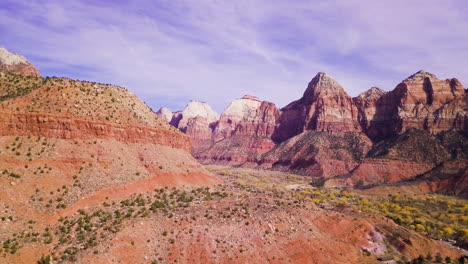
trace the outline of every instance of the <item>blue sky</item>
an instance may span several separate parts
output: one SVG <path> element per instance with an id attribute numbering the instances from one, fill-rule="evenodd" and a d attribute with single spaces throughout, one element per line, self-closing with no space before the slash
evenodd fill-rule
<path id="1" fill-rule="evenodd" d="M 468 0 L 367 0 L 291 1 L 257 0 L 216 1 L 212 0 L 122 1 L 2 0 L 0 4 L 0 44 L 10 50 L 24 55 L 46 76 L 60 76 L 120 85 L 134 92 L 156 111 L 161 106 L 167 106 L 172 110 L 182 109 L 189 99 L 195 99 L 207 102 L 220 113 L 231 100 L 250 94 L 275 103 L 281 107 L 301 96 L 311 78 L 319 71 L 330 73 L 352 97 L 374 85 L 388 91 L 406 77 L 421 69 L 434 73 L 441 79 L 455 77 L 468 87 Z"/>

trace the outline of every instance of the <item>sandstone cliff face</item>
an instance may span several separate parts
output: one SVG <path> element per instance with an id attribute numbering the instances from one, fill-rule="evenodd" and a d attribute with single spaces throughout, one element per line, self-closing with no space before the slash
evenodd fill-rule
<path id="1" fill-rule="evenodd" d="M 183 110 L 181 114 L 180 120 L 177 122 L 176 127 L 183 131 L 187 130 L 189 121 L 191 118 L 202 117 L 205 119 L 208 124 L 216 123 L 219 118 L 219 114 L 214 111 L 207 103 L 194 100 L 191 100 Z"/>
<path id="2" fill-rule="evenodd" d="M 253 121 L 257 110 L 260 106 L 261 102 L 258 98 L 250 96 L 246 96 L 233 101 L 228 106 L 221 115 L 219 122 L 214 132 L 216 141 L 224 139 L 233 135 L 237 129 L 237 127 L 240 123 Z"/>
<path id="3" fill-rule="evenodd" d="M 213 137 L 212 133 L 217 122 L 211 122 L 205 117 L 201 116 L 197 116 L 189 119 L 185 128 L 185 132 L 190 138 L 192 148 L 192 152 L 195 153 L 205 150 L 210 147 L 213 143 Z"/>
<path id="4" fill-rule="evenodd" d="M 0 136 L 29 136 L 46 137 L 66 139 L 111 139 L 124 142 L 141 143 L 148 143 L 168 146 L 173 148 L 182 149 L 189 152 L 191 148 L 189 138 L 180 134 L 179 132 L 162 128 L 153 128 L 142 126 L 135 126 L 112 124 L 105 122 L 95 122 L 87 120 L 76 119 L 65 116 L 60 116 L 34 113 L 26 114 L 21 114 L 1 112 L 0 119 Z"/>
<path id="5" fill-rule="evenodd" d="M 466 133 L 466 118 L 467 99 L 464 88 L 457 79 L 438 80 L 435 75 L 423 71 L 419 71 L 406 79 L 401 83 L 392 91 L 380 97 L 376 104 L 375 114 L 370 123 L 367 133 L 370 137 L 376 139 L 381 138 L 385 138 L 399 134 L 403 132 L 408 128 L 416 128 L 436 133 L 454 128 Z"/>
<path id="6" fill-rule="evenodd" d="M 358 121 L 361 125 L 363 131 L 367 131 L 370 125 L 370 123 L 374 118 L 377 112 L 376 106 L 378 101 L 386 92 L 381 89 L 376 87 L 372 87 L 372 88 L 362 93 L 353 99 L 354 104 L 357 106 L 358 112 Z"/>
<path id="7" fill-rule="evenodd" d="M 466 135 L 456 142 L 466 141 L 468 123 L 466 91 L 457 79 L 439 80 L 432 74 L 420 70 L 403 81 L 390 93 L 374 87 L 351 99 L 339 84 L 325 73 L 318 73 L 309 84 L 302 98 L 289 104 L 279 111 L 273 103 L 263 102 L 252 96 L 246 96 L 231 103 L 222 114 L 211 135 L 212 141 L 202 140 L 195 135 L 203 135 L 202 138 L 209 138 L 210 132 L 207 121 L 201 118 L 193 119 L 190 125 L 194 132 L 189 132 L 195 150 L 193 155 L 202 162 L 265 168 L 287 171 L 327 179 L 326 186 L 349 185 L 365 186 L 411 180 L 452 160 L 447 149 L 433 135 L 452 129 Z M 182 118 L 182 114 L 173 114 L 172 123 Z M 354 140 L 350 140 L 350 135 L 354 135 Z M 349 176 L 336 178 L 345 175 Z"/>
<path id="8" fill-rule="evenodd" d="M 275 145 L 271 139 L 271 137 L 277 127 L 277 123 L 280 113 L 276 106 L 273 103 L 262 101 L 255 97 L 247 95 L 232 102 L 225 110 L 222 114 L 213 134 L 214 142 L 207 150 L 197 152 L 194 156 L 205 163 L 210 163 L 233 164 L 239 165 L 248 162 L 255 162 L 258 155 L 262 154 L 272 149 Z"/>
<path id="9" fill-rule="evenodd" d="M 259 101 L 256 97 L 248 96 L 244 96 L 243 98 L 233 101 L 224 111 L 214 132 L 215 140 L 220 140 L 235 135 L 240 135 L 258 137 L 271 137 L 276 128 L 279 115 L 279 111 L 276 106 L 272 103 L 264 101 Z"/>
<path id="10" fill-rule="evenodd" d="M 463 149 L 467 142 L 465 137 L 453 131 L 446 135 L 441 134 L 437 137 L 425 131 L 412 128 L 406 131 L 402 134 L 376 143 L 367 154 L 366 157 L 352 173 L 347 184 L 358 186 L 364 186 L 389 183 L 393 183 L 408 180 L 412 180 L 432 170 L 439 170 L 445 166 L 444 164 L 454 162 L 458 163 L 462 160 L 466 161 L 466 156 Z M 466 171 L 466 166 L 458 166 L 462 171 Z M 449 175 L 446 173 L 436 173 L 442 175 Z"/>
<path id="11" fill-rule="evenodd" d="M 291 103 L 282 109 L 279 128 L 274 136 L 275 140 L 282 141 L 296 135 L 301 133 L 306 130 L 311 130 L 332 132 L 358 132 L 362 129 L 357 121 L 358 111 L 351 98 L 346 93 L 342 87 L 326 73 L 318 73 L 310 82 L 302 98 Z"/>
<path id="12" fill-rule="evenodd" d="M 0 72 L 16 74 L 27 76 L 40 77 L 40 74 L 38 70 L 22 56 L 18 54 L 9 52 L 8 50 L 0 46 Z"/>
<path id="13" fill-rule="evenodd" d="M 192 152 L 196 153 L 200 151 L 205 150 L 213 143 L 212 136 L 213 131 L 219 120 L 219 114 L 214 111 L 207 103 L 194 100 L 191 100 L 183 110 L 173 113 L 165 107 L 163 107 L 158 111 L 158 115 L 171 125 L 188 135 L 190 139 L 192 148 Z"/>
<path id="14" fill-rule="evenodd" d="M 275 146 L 271 139 L 262 137 L 253 137 L 242 135 L 235 135 L 216 142 L 207 149 L 194 154 L 194 157 L 202 163 L 207 164 L 234 165 L 239 165 L 247 167 L 256 167 L 258 159 L 260 155 L 269 151 Z"/>
<path id="15" fill-rule="evenodd" d="M 207 103 L 191 100 L 183 111 L 172 113 L 167 107 L 163 107 L 156 113 L 162 119 L 186 134 L 190 139 L 191 151 L 195 153 L 207 149 L 212 143 L 213 145 L 212 135 L 214 128 L 218 122 L 219 116 Z"/>

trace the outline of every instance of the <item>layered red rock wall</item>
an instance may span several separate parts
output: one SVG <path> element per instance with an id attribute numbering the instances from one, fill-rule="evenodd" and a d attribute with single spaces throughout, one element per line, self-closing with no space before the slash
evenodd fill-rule
<path id="1" fill-rule="evenodd" d="M 213 131 L 218 122 L 219 116 L 207 103 L 194 100 L 191 100 L 182 111 L 172 113 L 167 107 L 162 107 L 156 114 L 171 125 L 177 128 L 188 136 L 189 136 L 191 143 L 191 147 L 192 153 L 197 153 L 210 147 L 213 143 Z"/>
<path id="2" fill-rule="evenodd" d="M 412 162 L 408 162 L 399 160 L 375 159 L 365 159 L 352 173 L 349 183 L 351 185 L 358 186 L 373 185 L 387 183 L 393 183 L 411 179 L 413 179 L 417 176 L 433 168 L 434 164 Z"/>
<path id="3" fill-rule="evenodd" d="M 176 131 L 139 126 L 119 125 L 106 122 L 96 122 L 85 120 L 76 119 L 71 116 L 58 116 L 43 114 L 20 114 L 0 112 L 0 136 L 36 136 L 69 139 L 73 139 L 77 138 L 81 139 L 112 138 L 122 142 L 145 143 L 152 143 L 190 151 L 190 143 L 188 137 Z"/>
<path id="4" fill-rule="evenodd" d="M 233 129 L 230 133 L 230 135 L 237 135 L 257 137 L 271 137 L 276 129 L 279 116 L 280 112 L 274 104 L 266 101 L 262 101 L 259 107 L 254 110 L 250 116 L 243 116 L 239 121 L 235 122 L 230 121 L 229 119 L 222 116 L 219 126 L 226 125 L 232 125 Z"/>
<path id="5" fill-rule="evenodd" d="M 205 163 L 215 163 L 239 165 L 249 162 L 256 162 L 259 155 L 263 154 L 272 149 L 275 145 L 271 138 L 276 128 L 280 112 L 274 104 L 266 101 L 261 101 L 254 97 L 250 96 L 244 96 L 243 98 L 236 100 L 230 104 L 222 114 L 213 134 L 214 143 L 206 150 L 195 153 L 195 157 Z"/>
<path id="6" fill-rule="evenodd" d="M 366 132 L 370 125 L 370 123 L 374 118 L 377 113 L 377 103 L 379 100 L 386 92 L 376 87 L 372 87 L 372 88 L 368 90 L 353 98 L 353 103 L 357 106 L 358 112 L 358 121 L 361 125 L 363 132 Z"/>
<path id="7" fill-rule="evenodd" d="M 213 127 L 215 124 L 209 122 L 207 118 L 200 116 L 196 116 L 198 117 L 190 118 L 188 121 L 185 129 L 185 133 L 190 139 L 192 150 L 192 152 L 196 153 L 205 150 L 210 147 L 213 143 L 212 139 Z"/>
<path id="8" fill-rule="evenodd" d="M 283 108 L 279 127 L 274 136 L 276 141 L 282 141 L 301 133 L 306 130 L 326 131 L 331 133 L 342 132 L 358 132 L 362 130 L 358 121 L 358 110 L 351 97 L 349 97 L 341 86 L 326 73 L 318 73 L 309 84 L 301 99 L 293 102 Z"/>
<path id="9" fill-rule="evenodd" d="M 0 66 L 0 72 L 15 74 L 26 76 L 30 76 L 39 77 L 41 76 L 38 70 L 31 64 L 18 64 L 9 66 L 1 65 Z"/>
<path id="10" fill-rule="evenodd" d="M 436 133 L 454 128 L 461 131 L 466 134 L 466 118 L 467 97 L 464 89 L 460 82 L 456 79 L 439 80 L 433 75 L 423 71 L 419 71 L 402 82 L 392 91 L 378 99 L 375 105 L 375 111 L 376 113 L 370 122 L 367 133 L 370 137 L 375 139 L 393 136 L 401 133 L 410 128 L 415 128 Z"/>
<path id="11" fill-rule="evenodd" d="M 217 163 L 293 171 L 297 173 L 324 178 L 349 174 L 352 178 L 345 184 L 375 184 L 396 182 L 411 179 L 435 167 L 439 162 L 444 162 L 447 158 L 434 162 L 413 160 L 410 156 L 412 151 L 407 149 L 408 159 L 385 155 L 381 157 L 366 157 L 372 144 L 369 138 L 375 143 L 382 140 L 390 142 L 398 136 L 415 137 L 413 133 L 405 134 L 409 130 L 416 129 L 434 134 L 444 131 L 454 129 L 468 136 L 467 95 L 460 82 L 456 79 L 440 80 L 430 73 L 419 71 L 403 81 L 390 93 L 374 87 L 354 98 L 349 97 L 342 86 L 325 73 L 319 73 L 312 79 L 302 97 L 279 111 L 273 103 L 263 102 L 252 96 L 246 96 L 231 103 L 222 114 L 211 135 L 212 142 L 202 139 L 211 137 L 206 121 L 200 118 L 191 120 L 185 132 L 191 137 L 194 148 L 199 150 L 194 153 L 195 157 L 205 163 Z M 419 154 L 423 148 L 421 140 L 409 140 L 408 144 Z M 355 136 L 350 138 L 348 132 Z M 205 147 L 201 151 L 200 145 Z"/>

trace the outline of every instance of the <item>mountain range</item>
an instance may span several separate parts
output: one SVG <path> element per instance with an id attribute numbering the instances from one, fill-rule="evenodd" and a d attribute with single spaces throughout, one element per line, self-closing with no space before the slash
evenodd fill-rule
<path id="1" fill-rule="evenodd" d="M 328 263 L 349 264 L 393 262 L 405 263 L 411 260 L 439 258 L 464 261 L 468 244 L 468 233 L 466 227 L 467 167 L 467 92 L 456 79 L 438 80 L 434 75 L 421 71 L 409 77 L 388 93 L 374 87 L 355 98 L 349 97 L 343 88 L 327 74 L 319 73 L 312 80 L 301 98 L 280 109 L 274 104 L 248 95 L 233 101 L 220 116 L 206 103 L 191 100 L 182 111 L 175 112 L 163 107 L 156 113 L 128 89 L 114 85 L 52 77 L 42 77 L 37 69 L 22 56 L 0 47 L 0 193 L 0 263 L 189 263 Z M 459 197 L 427 194 L 433 192 L 455 195 Z"/>
<path id="2" fill-rule="evenodd" d="M 320 72 L 310 82 L 301 98 L 280 109 L 275 104 L 247 95 L 230 103 L 219 117 L 205 102 L 192 101 L 181 111 L 172 113 L 165 107 L 158 110 L 158 115 L 190 137 L 192 144 L 192 153 L 200 162 L 287 171 L 309 176 L 315 181 L 326 186 L 345 187 L 349 186 L 369 187 L 379 184 L 390 184 L 404 181 L 423 189 L 467 195 L 467 174 L 466 169 L 468 125 L 468 92 L 456 78 L 440 80 L 433 74 L 421 70 L 405 79 L 390 92 L 374 87 L 354 97 L 350 97 L 341 85 L 328 74 Z"/>

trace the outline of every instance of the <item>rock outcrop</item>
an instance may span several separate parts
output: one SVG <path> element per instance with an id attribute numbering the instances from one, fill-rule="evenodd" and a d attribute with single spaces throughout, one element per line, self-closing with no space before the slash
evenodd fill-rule
<path id="1" fill-rule="evenodd" d="M 441 171 L 441 168 L 446 167 L 444 164 L 449 164 L 454 162 L 460 164 L 460 161 L 468 162 L 464 149 L 468 143 L 465 137 L 456 132 L 442 133 L 438 136 L 432 135 L 427 131 L 410 128 L 402 134 L 375 143 L 366 156 L 356 168 L 352 170 L 348 179 L 340 184 L 333 180 L 335 185 L 368 186 L 414 180 L 431 171 Z M 457 167 L 463 171 L 466 171 L 466 165 Z M 446 172 L 442 173 L 438 173 L 440 176 L 449 174 Z M 453 173 L 459 175 L 460 171 Z M 438 174 L 433 172 L 431 175 Z"/>
<path id="2" fill-rule="evenodd" d="M 182 131 L 184 132 L 187 130 L 189 121 L 193 118 L 200 117 L 204 118 L 208 124 L 212 124 L 216 123 L 219 119 L 219 114 L 214 111 L 207 103 L 194 100 L 191 100 L 184 109 L 180 112 L 180 120 L 176 123 L 173 124 Z"/>
<path id="3" fill-rule="evenodd" d="M 379 139 L 386 138 L 400 134 L 409 128 L 415 128 L 436 133 L 446 130 L 455 129 L 467 134 L 467 127 L 468 119 L 466 110 L 468 98 L 461 83 L 456 79 L 438 80 L 434 74 L 423 71 L 419 71 L 406 79 L 402 82 L 392 91 L 380 97 L 375 104 L 375 113 L 370 120 L 367 131 L 368 136 L 374 139 Z"/>
<path id="4" fill-rule="evenodd" d="M 215 125 L 216 127 L 216 122 L 211 122 L 205 117 L 201 116 L 197 116 L 189 119 L 185 128 L 185 132 L 190 138 L 192 146 L 192 153 L 197 153 L 201 151 L 205 150 L 210 147 L 213 143 L 213 135 L 212 135 Z"/>
<path id="5" fill-rule="evenodd" d="M 466 141 L 468 123 L 466 91 L 457 79 L 438 80 L 435 75 L 420 70 L 406 79 L 390 92 L 374 87 L 353 98 L 347 95 L 342 86 L 325 73 L 319 73 L 312 79 L 302 97 L 279 110 L 272 102 L 262 102 L 254 96 L 245 96 L 232 102 L 221 115 L 217 124 L 211 129 L 206 129 L 210 123 L 202 118 L 192 119 L 186 132 L 191 138 L 195 157 L 202 162 L 265 168 L 293 172 L 318 178 L 326 179 L 325 186 L 339 186 L 343 185 L 366 186 L 412 180 L 429 171 L 448 162 L 453 163 L 448 150 L 433 136 L 439 133 L 451 130 L 464 135 L 458 142 Z M 183 119 L 183 113 L 175 113 L 170 121 L 173 125 Z M 200 138 L 211 138 L 200 143 Z"/>
<path id="6" fill-rule="evenodd" d="M 357 121 L 358 113 L 357 107 L 354 104 L 352 98 L 348 96 L 342 86 L 326 73 L 318 73 L 310 82 L 302 98 L 291 103 L 282 109 L 279 127 L 274 136 L 275 140 L 282 141 L 308 130 L 325 131 L 334 133 L 343 132 L 358 132 L 362 129 Z"/>
<path id="7" fill-rule="evenodd" d="M 73 119 L 69 117 L 34 113 L 28 114 L 21 114 L 1 112 L 0 119 L 0 136 L 27 136 L 48 137 L 66 139 L 111 139 L 124 142 L 143 143 L 148 143 L 168 146 L 173 148 L 182 149 L 189 152 L 191 148 L 189 138 L 181 136 L 179 132 L 165 128 L 154 128 L 143 126 L 135 126 L 114 124 L 110 124 L 106 122 L 96 122 L 80 119 Z"/>
<path id="8" fill-rule="evenodd" d="M 358 111 L 358 121 L 361 125 L 364 132 L 369 128 L 371 122 L 376 114 L 377 110 L 377 106 L 376 105 L 378 101 L 386 92 L 381 89 L 376 87 L 372 87 L 372 88 L 364 92 L 353 98 L 353 101 L 357 107 Z"/>
<path id="9" fill-rule="evenodd" d="M 345 175 L 354 169 L 362 160 L 372 146 L 372 142 L 362 133 L 348 132 L 337 134 L 328 133 L 323 131 L 314 131 L 308 130 L 281 143 L 271 150 L 260 157 L 258 163 L 259 167 L 266 169 L 273 169 L 283 171 L 292 171 L 295 173 L 310 176 L 314 178 L 327 179 L 336 176 Z"/>
<path id="10" fill-rule="evenodd" d="M 255 162 L 258 155 L 262 154 L 272 149 L 275 145 L 271 138 L 276 128 L 280 112 L 274 104 L 266 101 L 261 101 L 257 98 L 252 96 L 247 95 L 230 103 L 221 116 L 213 134 L 214 143 L 206 150 L 195 153 L 195 157 L 205 163 L 211 163 L 234 164 L 239 165 L 248 162 Z"/>
<path id="11" fill-rule="evenodd" d="M 173 113 L 166 107 L 161 107 L 156 113 L 160 118 L 168 123 L 170 123 L 173 117 Z"/>
<path id="12" fill-rule="evenodd" d="M 40 73 L 31 63 L 26 60 L 26 58 L 21 55 L 14 53 L 9 52 L 8 50 L 1 46 L 0 47 L 0 72 L 15 74 L 26 76 L 40 77 Z"/>
<path id="13" fill-rule="evenodd" d="M 218 141 L 229 137 L 233 135 L 238 135 L 258 137 L 271 137 L 274 132 L 275 131 L 279 115 L 279 111 L 274 104 L 266 101 L 261 102 L 258 98 L 247 95 L 230 103 L 230 104 L 222 114 L 214 132 L 215 141 Z"/>
<path id="14" fill-rule="evenodd" d="M 189 136 L 191 141 L 192 148 L 192 152 L 196 153 L 200 151 L 205 150 L 213 143 L 213 131 L 217 124 L 219 119 L 219 114 L 214 111 L 207 103 L 195 100 L 191 100 L 182 111 L 172 113 L 167 107 L 163 107 L 156 113 L 167 122 Z"/>

